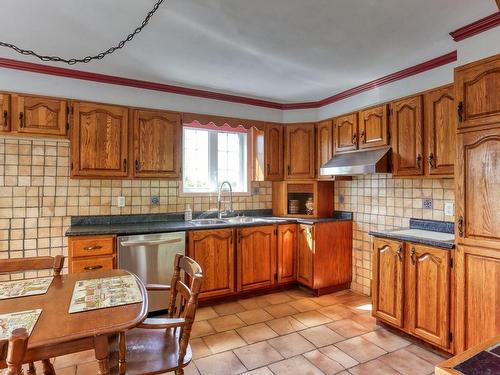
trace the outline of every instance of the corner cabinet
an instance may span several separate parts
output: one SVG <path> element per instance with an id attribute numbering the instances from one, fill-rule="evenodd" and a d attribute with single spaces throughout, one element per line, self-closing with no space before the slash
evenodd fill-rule
<path id="1" fill-rule="evenodd" d="M 315 128 L 314 124 L 291 124 L 285 126 L 285 180 L 301 179 L 306 180 L 315 178 Z"/>
<path id="2" fill-rule="evenodd" d="M 265 128 L 264 141 L 264 179 L 267 181 L 282 181 L 284 177 L 283 169 L 284 165 L 283 154 L 284 142 L 283 125 L 277 124 L 267 124 Z"/>
<path id="3" fill-rule="evenodd" d="M 182 127 L 180 114 L 162 111 L 140 110 L 134 110 L 132 117 L 133 151 L 133 177 L 156 178 L 179 178 L 181 174 L 181 159 Z"/>
<path id="4" fill-rule="evenodd" d="M 128 108 L 124 107 L 82 102 L 73 102 L 73 123 L 71 131 L 71 150 L 72 160 L 71 177 L 127 177 L 129 173 L 128 150 L 129 135 L 128 128 Z"/>

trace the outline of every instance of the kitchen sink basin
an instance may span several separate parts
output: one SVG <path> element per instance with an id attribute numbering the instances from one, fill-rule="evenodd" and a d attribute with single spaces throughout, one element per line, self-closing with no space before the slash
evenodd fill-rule
<path id="1" fill-rule="evenodd" d="M 205 225 L 224 224 L 228 223 L 227 222 L 226 220 L 218 219 L 196 219 L 191 221 L 192 224 L 195 225 L 201 226 Z"/>

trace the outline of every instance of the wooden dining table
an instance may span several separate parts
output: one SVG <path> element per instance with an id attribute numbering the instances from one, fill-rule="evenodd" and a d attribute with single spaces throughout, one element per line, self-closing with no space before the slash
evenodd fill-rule
<path id="1" fill-rule="evenodd" d="M 129 271 L 121 270 L 104 270 L 83 273 L 55 276 L 46 294 L 0 300 L 0 314 L 39 309 L 43 310 L 29 338 L 27 352 L 25 358 L 26 363 L 60 356 L 90 349 L 94 349 L 98 367 L 98 374 L 109 374 L 110 369 L 109 358 L 109 338 L 119 333 L 135 327 L 147 317 L 148 309 L 148 299 L 146 290 L 142 281 L 136 277 L 142 296 L 142 302 L 69 314 L 70 303 L 76 281 L 130 275 Z"/>

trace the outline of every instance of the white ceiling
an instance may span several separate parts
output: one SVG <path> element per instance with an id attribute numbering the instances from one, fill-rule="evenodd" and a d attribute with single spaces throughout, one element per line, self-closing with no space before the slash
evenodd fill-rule
<path id="1" fill-rule="evenodd" d="M 369 81 L 452 51 L 457 47 L 448 34 L 452 30 L 498 11 L 494 0 L 206 0 L 166 0 L 147 28 L 123 50 L 98 62 L 76 65 L 76 69 L 265 99 L 286 103 L 318 100 Z M 0 40 L 44 53 L 72 57 L 80 57 L 108 48 L 136 27 L 153 4 L 155 0 L 3 0 L 0 15 Z M 37 61 L 0 48 L 0 56 L 33 62 Z"/>

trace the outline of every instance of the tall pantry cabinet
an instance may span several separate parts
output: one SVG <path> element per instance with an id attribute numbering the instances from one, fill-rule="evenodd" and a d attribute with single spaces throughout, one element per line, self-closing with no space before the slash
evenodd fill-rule
<path id="1" fill-rule="evenodd" d="M 456 226 L 455 231 L 457 240 L 456 259 L 456 351 L 461 352 L 488 339 L 500 334 L 500 54 L 490 58 L 460 67 L 455 69 L 455 99 L 458 121 L 457 146 L 457 157 L 455 169 L 456 181 Z"/>

